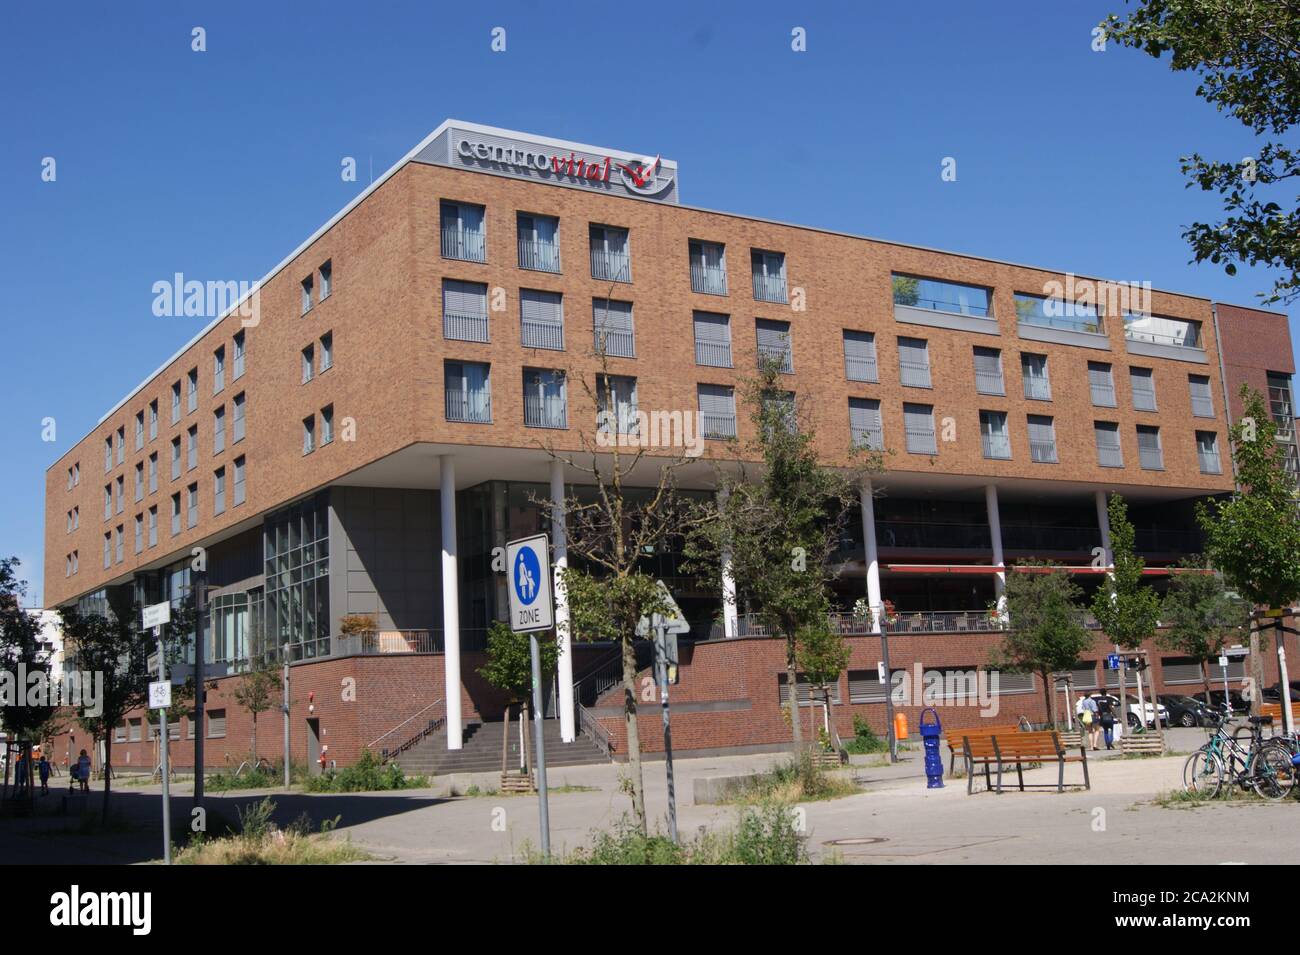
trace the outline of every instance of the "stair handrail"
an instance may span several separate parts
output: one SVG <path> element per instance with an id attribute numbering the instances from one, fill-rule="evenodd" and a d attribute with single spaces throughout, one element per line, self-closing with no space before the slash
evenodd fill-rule
<path id="1" fill-rule="evenodd" d="M 607 730 L 598 722 L 592 713 L 577 700 L 575 695 L 575 710 L 578 715 L 580 729 L 589 736 L 607 759 L 612 759 L 614 745 L 611 737 Z"/>
<path id="2" fill-rule="evenodd" d="M 366 748 L 372 750 L 380 741 L 396 732 L 408 723 L 417 718 L 430 709 L 444 702 L 442 697 L 433 702 L 425 706 L 407 718 L 396 725 L 369 744 Z"/>

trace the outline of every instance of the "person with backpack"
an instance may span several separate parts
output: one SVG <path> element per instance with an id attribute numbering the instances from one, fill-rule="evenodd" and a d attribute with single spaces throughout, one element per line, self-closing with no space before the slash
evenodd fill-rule
<path id="1" fill-rule="evenodd" d="M 1096 697 L 1093 701 L 1098 713 L 1098 717 L 1107 750 L 1113 750 L 1115 718 L 1114 710 L 1109 696 L 1103 694 Z"/>
<path id="2" fill-rule="evenodd" d="M 1098 718 L 1098 707 L 1096 702 L 1084 693 L 1080 693 L 1077 710 L 1082 728 L 1086 734 L 1089 748 L 1095 752 L 1098 748 L 1098 742 L 1100 730 L 1100 724 Z"/>

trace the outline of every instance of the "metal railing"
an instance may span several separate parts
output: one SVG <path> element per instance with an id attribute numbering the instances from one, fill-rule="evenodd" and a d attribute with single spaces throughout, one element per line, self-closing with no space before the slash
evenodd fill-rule
<path id="1" fill-rule="evenodd" d="M 564 336 L 562 323 L 541 321 L 526 318 L 522 320 L 521 337 L 521 344 L 525 347 L 539 348 L 553 350 L 564 350 Z"/>
<path id="2" fill-rule="evenodd" d="M 575 711 L 577 715 L 580 729 L 589 736 L 607 759 L 612 759 L 614 748 L 613 740 L 608 732 L 591 713 L 591 712 L 578 701 L 575 693 Z"/>
<path id="3" fill-rule="evenodd" d="M 1200 350 L 1203 350 L 1199 339 L 1199 335 L 1195 330 L 1191 330 L 1183 336 L 1179 336 L 1152 332 L 1136 331 L 1131 328 L 1125 328 L 1125 338 L 1134 341 Z"/>
<path id="4" fill-rule="evenodd" d="M 692 263 L 690 267 L 691 283 L 693 292 L 717 295 L 726 295 L 728 291 L 727 286 L 727 277 L 725 269 L 718 267 L 711 267 Z"/>
<path id="5" fill-rule="evenodd" d="M 597 353 L 615 357 L 635 358 L 635 345 L 634 332 L 629 330 L 606 327 L 597 325 L 594 329 L 594 347 Z"/>
<path id="6" fill-rule="evenodd" d="M 1018 320 L 1021 324 L 1095 334 L 1102 333 L 1102 321 L 1096 317 L 1087 317 L 1049 316 L 1033 314 L 1021 314 Z"/>
<path id="7" fill-rule="evenodd" d="M 460 391 L 446 391 L 445 396 L 445 412 L 447 421 L 475 423 L 491 423 L 491 409 L 490 394 L 485 393 L 478 395 L 466 394 Z"/>
<path id="8" fill-rule="evenodd" d="M 1163 470 L 1163 457 L 1161 449 L 1155 449 L 1139 448 L 1140 465 L 1142 469 L 1159 470 Z"/>
<path id="9" fill-rule="evenodd" d="M 524 403 L 524 422 L 526 426 L 537 428 L 563 429 L 567 427 L 567 410 L 564 402 L 555 400 L 545 401 L 533 395 L 526 395 Z"/>
<path id="10" fill-rule="evenodd" d="M 1216 453 L 1202 451 L 1198 451 L 1198 455 L 1201 472 L 1207 474 L 1221 474 L 1222 470 L 1219 455 Z"/>
<path id="11" fill-rule="evenodd" d="M 384 762 L 409 748 L 437 728 L 444 718 L 430 719 L 416 736 L 408 740 L 392 751 L 385 748 L 379 751 Z M 417 719 L 431 709 L 443 703 L 443 697 L 431 702 L 368 744 L 365 748 L 374 751 L 378 744 Z"/>
<path id="12" fill-rule="evenodd" d="M 488 314 L 464 314 L 444 311 L 443 319 L 444 329 L 444 338 L 452 340 L 458 340 L 485 343 L 489 341 Z"/>
<path id="13" fill-rule="evenodd" d="M 726 439 L 736 437 L 736 417 L 734 413 L 729 414 L 712 412 L 700 412 L 700 423 L 702 436 L 707 439 Z"/>
<path id="14" fill-rule="evenodd" d="M 1132 399 L 1135 410 L 1150 411 L 1157 411 L 1156 398 L 1154 390 L 1145 390 L 1134 387 L 1132 391 Z"/>
<path id="15" fill-rule="evenodd" d="M 1031 461 L 1038 463 L 1057 463 L 1057 453 L 1056 446 L 1054 441 L 1039 441 L 1031 440 L 1029 443 L 1031 455 Z"/>
<path id="16" fill-rule="evenodd" d="M 759 301 L 779 303 L 786 303 L 788 299 L 786 281 L 784 275 L 771 275 L 758 272 L 753 272 L 753 292 L 755 300 Z"/>
<path id="17" fill-rule="evenodd" d="M 1107 407 L 1115 407 L 1117 403 L 1116 398 L 1116 394 L 1113 385 L 1107 385 L 1093 384 L 1090 389 L 1091 393 L 1091 401 L 1094 406 Z"/>
<path id="18" fill-rule="evenodd" d="M 630 283 L 630 258 L 626 253 L 622 254 L 593 249 L 590 254 L 592 278 L 597 280 Z"/>
<path id="19" fill-rule="evenodd" d="M 1104 467 L 1123 467 L 1123 460 L 1122 451 L 1119 446 L 1100 446 L 1097 448 L 1099 464 Z"/>
<path id="20" fill-rule="evenodd" d="M 703 340 L 697 338 L 695 342 L 695 358 L 697 365 L 729 368 L 732 367 L 732 356 L 730 342 Z"/>
<path id="21" fill-rule="evenodd" d="M 334 642 L 337 655 L 377 655 L 401 653 L 431 653 L 441 649 L 441 640 L 436 641 L 430 630 L 374 630 L 338 636 Z"/>
<path id="22" fill-rule="evenodd" d="M 781 372 L 788 373 L 792 372 L 792 353 L 787 339 L 787 343 L 778 346 L 759 344 L 757 349 L 760 359 L 780 362 L 779 368 Z"/>
<path id="23" fill-rule="evenodd" d="M 976 380 L 977 392 L 984 394 L 999 395 L 1005 395 L 1005 389 L 1003 375 L 999 373 L 976 371 L 975 376 Z"/>
<path id="24" fill-rule="evenodd" d="M 1009 438 L 1005 435 L 982 435 L 983 457 L 990 459 L 1011 459 L 1011 452 Z"/>
<path id="25" fill-rule="evenodd" d="M 937 454 L 937 445 L 935 439 L 935 432 L 933 428 L 922 429 L 906 428 L 905 432 L 907 449 L 909 452 L 920 453 Z"/>
<path id="26" fill-rule="evenodd" d="M 894 292 L 894 304 L 947 313 L 987 317 L 991 314 L 990 307 L 984 306 L 915 296 Z"/>
<path id="27" fill-rule="evenodd" d="M 928 362 L 920 362 L 900 358 L 900 383 L 906 386 L 931 387 L 930 367 Z"/>
<path id="28" fill-rule="evenodd" d="M 852 441 L 855 446 L 873 450 L 883 450 L 883 434 L 881 428 L 864 428 L 852 427 L 851 432 Z"/>
<path id="29" fill-rule="evenodd" d="M 1044 377 L 1040 378 L 1027 375 L 1024 378 L 1024 394 L 1026 398 L 1042 400 L 1051 400 L 1051 395 L 1050 381 Z"/>
<path id="30" fill-rule="evenodd" d="M 556 273 L 560 272 L 560 255 L 558 245 L 551 243 L 545 243 L 532 240 L 520 239 L 518 245 L 519 268 Z"/>
<path id="31" fill-rule="evenodd" d="M 441 253 L 444 258 L 483 263 L 486 259 L 485 237 L 483 233 L 469 231 L 461 229 L 443 228 L 441 232 Z"/>
<path id="32" fill-rule="evenodd" d="M 873 357 L 845 355 L 845 368 L 846 378 L 853 381 L 874 382 L 879 381 L 877 359 Z"/>
<path id="33" fill-rule="evenodd" d="M 1213 402 L 1211 397 L 1207 396 L 1193 396 L 1191 400 L 1192 415 L 1200 417 L 1214 417 Z"/>

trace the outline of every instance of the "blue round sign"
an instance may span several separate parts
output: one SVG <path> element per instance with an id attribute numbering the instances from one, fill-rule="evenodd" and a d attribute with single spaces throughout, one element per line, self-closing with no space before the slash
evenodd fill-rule
<path id="1" fill-rule="evenodd" d="M 532 604 L 537 598 L 541 582 L 541 567 L 535 552 L 529 547 L 523 547 L 517 552 L 512 575 L 512 582 L 520 602 L 526 606 Z"/>

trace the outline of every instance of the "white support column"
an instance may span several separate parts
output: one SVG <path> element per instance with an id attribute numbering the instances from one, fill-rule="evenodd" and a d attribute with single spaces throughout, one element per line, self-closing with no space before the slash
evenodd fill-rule
<path id="1" fill-rule="evenodd" d="M 1104 491 L 1095 491 L 1095 503 L 1101 539 L 1101 544 L 1104 551 L 1103 558 L 1107 568 L 1112 567 L 1112 557 L 1107 495 Z"/>
<path id="2" fill-rule="evenodd" d="M 998 568 L 994 578 L 997 607 L 999 618 L 1006 615 L 1006 572 L 1004 562 L 1002 537 L 1001 533 L 999 503 L 996 485 L 987 485 L 985 491 L 987 518 L 992 544 L 992 558 L 994 566 Z"/>
<path id="3" fill-rule="evenodd" d="M 724 637 L 728 639 L 736 637 L 738 632 L 738 610 L 736 602 L 736 589 L 732 566 L 732 553 L 729 546 L 724 546 L 721 555 L 721 576 L 723 609 Z M 719 506 L 724 508 L 729 493 L 724 489 L 717 492 Z"/>
<path id="4" fill-rule="evenodd" d="M 864 481 L 860 488 L 860 502 L 865 551 L 867 595 L 872 614 L 872 633 L 880 633 L 883 610 L 874 519 L 874 503 L 872 486 L 869 481 Z"/>
<path id="5" fill-rule="evenodd" d="M 1107 576 L 1111 575 L 1114 566 L 1109 522 L 1108 501 L 1106 491 L 1095 491 L 1095 504 L 1103 553 L 1103 564 L 1107 570 Z M 1117 694 L 1120 699 L 1119 712 L 1116 716 L 1113 733 L 1114 740 L 1118 742 L 1127 728 L 1126 688 L 1124 680 L 1124 670 L 1117 671 L 1118 681 Z M 1114 644 L 1114 654 L 1121 654 L 1121 648 L 1118 644 Z M 1104 669 L 1101 691 L 1110 692 L 1105 685 Z"/>
<path id="6" fill-rule="evenodd" d="M 562 581 L 562 572 L 567 566 L 567 526 L 565 510 L 565 487 L 563 462 L 552 459 L 550 466 L 550 499 L 552 503 L 552 545 L 554 570 L 555 616 L 558 650 L 557 673 L 557 691 L 561 738 L 564 743 L 574 742 L 576 736 L 572 649 L 568 599 Z"/>
<path id="7" fill-rule="evenodd" d="M 449 751 L 462 749 L 463 733 L 461 706 L 461 677 L 459 628 L 455 469 L 453 455 L 441 455 L 440 460 L 440 479 L 439 488 L 442 550 L 441 561 L 447 745 Z"/>

